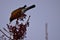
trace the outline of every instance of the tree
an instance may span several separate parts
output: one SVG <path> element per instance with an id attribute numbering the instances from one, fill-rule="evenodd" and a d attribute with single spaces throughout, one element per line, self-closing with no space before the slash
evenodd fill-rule
<path id="1" fill-rule="evenodd" d="M 18 19 L 14 22 L 16 22 L 16 25 L 15 26 L 8 24 L 7 25 L 7 29 L 10 31 L 8 31 L 4 28 L 3 28 L 5 32 L 6 30 L 7 34 L 8 32 L 10 36 L 9 36 L 6 34 L 0 29 L 0 32 L 4 33 L 3 34 L 0 38 L 2 38 L 3 39 L 5 35 L 5 39 L 3 40 L 6 40 L 6 36 L 9 40 L 24 40 L 24 39 L 26 36 L 27 27 L 29 27 L 29 23 L 30 15 L 28 18 L 25 24 L 23 23 L 19 24 L 19 20 L 18 22 L 19 19 L 23 20 L 26 16 L 26 14 L 24 14 L 25 12 L 26 11 L 30 9 L 35 7 L 35 5 L 33 5 L 29 7 L 26 8 L 26 4 L 25 6 L 20 8 L 19 10 L 19 8 L 13 11 L 10 18 L 10 24 L 14 19 Z M 24 8 L 24 12 L 22 12 L 22 11 Z M 18 10 L 18 11 L 17 12 L 17 10 Z M 19 12 L 20 12 L 20 13 L 19 14 Z"/>

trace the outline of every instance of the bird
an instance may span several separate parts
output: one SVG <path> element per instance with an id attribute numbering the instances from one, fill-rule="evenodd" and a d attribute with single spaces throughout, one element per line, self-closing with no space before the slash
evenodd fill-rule
<path id="1" fill-rule="evenodd" d="M 25 13 L 26 11 L 31 9 L 35 7 L 35 5 L 30 5 L 32 6 L 27 7 L 27 5 L 24 5 L 24 6 L 16 9 L 11 12 L 11 15 L 9 19 L 10 23 L 14 20 L 16 19 L 19 20 L 19 19 L 23 21 L 24 17 L 25 19 L 27 15 Z"/>

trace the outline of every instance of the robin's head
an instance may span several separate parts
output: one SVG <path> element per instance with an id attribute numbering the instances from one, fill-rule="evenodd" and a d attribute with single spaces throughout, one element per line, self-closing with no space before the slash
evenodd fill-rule
<path id="1" fill-rule="evenodd" d="M 9 19 L 10 21 L 9 25 L 11 23 L 13 19 L 12 18 Z"/>

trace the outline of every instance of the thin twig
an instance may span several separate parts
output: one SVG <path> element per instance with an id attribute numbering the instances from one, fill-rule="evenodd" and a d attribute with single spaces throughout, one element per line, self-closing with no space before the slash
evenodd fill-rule
<path id="1" fill-rule="evenodd" d="M 7 38 L 11 39 L 12 38 L 8 37 L 0 28 L 0 30 Z"/>
<path id="2" fill-rule="evenodd" d="M 5 28 L 3 28 L 5 31 L 9 33 Z"/>

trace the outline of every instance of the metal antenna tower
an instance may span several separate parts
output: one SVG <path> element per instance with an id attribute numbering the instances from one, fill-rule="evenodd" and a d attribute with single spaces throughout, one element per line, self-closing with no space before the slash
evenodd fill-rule
<path id="1" fill-rule="evenodd" d="M 48 31 L 47 26 L 48 28 L 48 23 L 46 23 L 45 26 L 45 31 L 46 35 L 45 39 L 48 40 Z"/>

